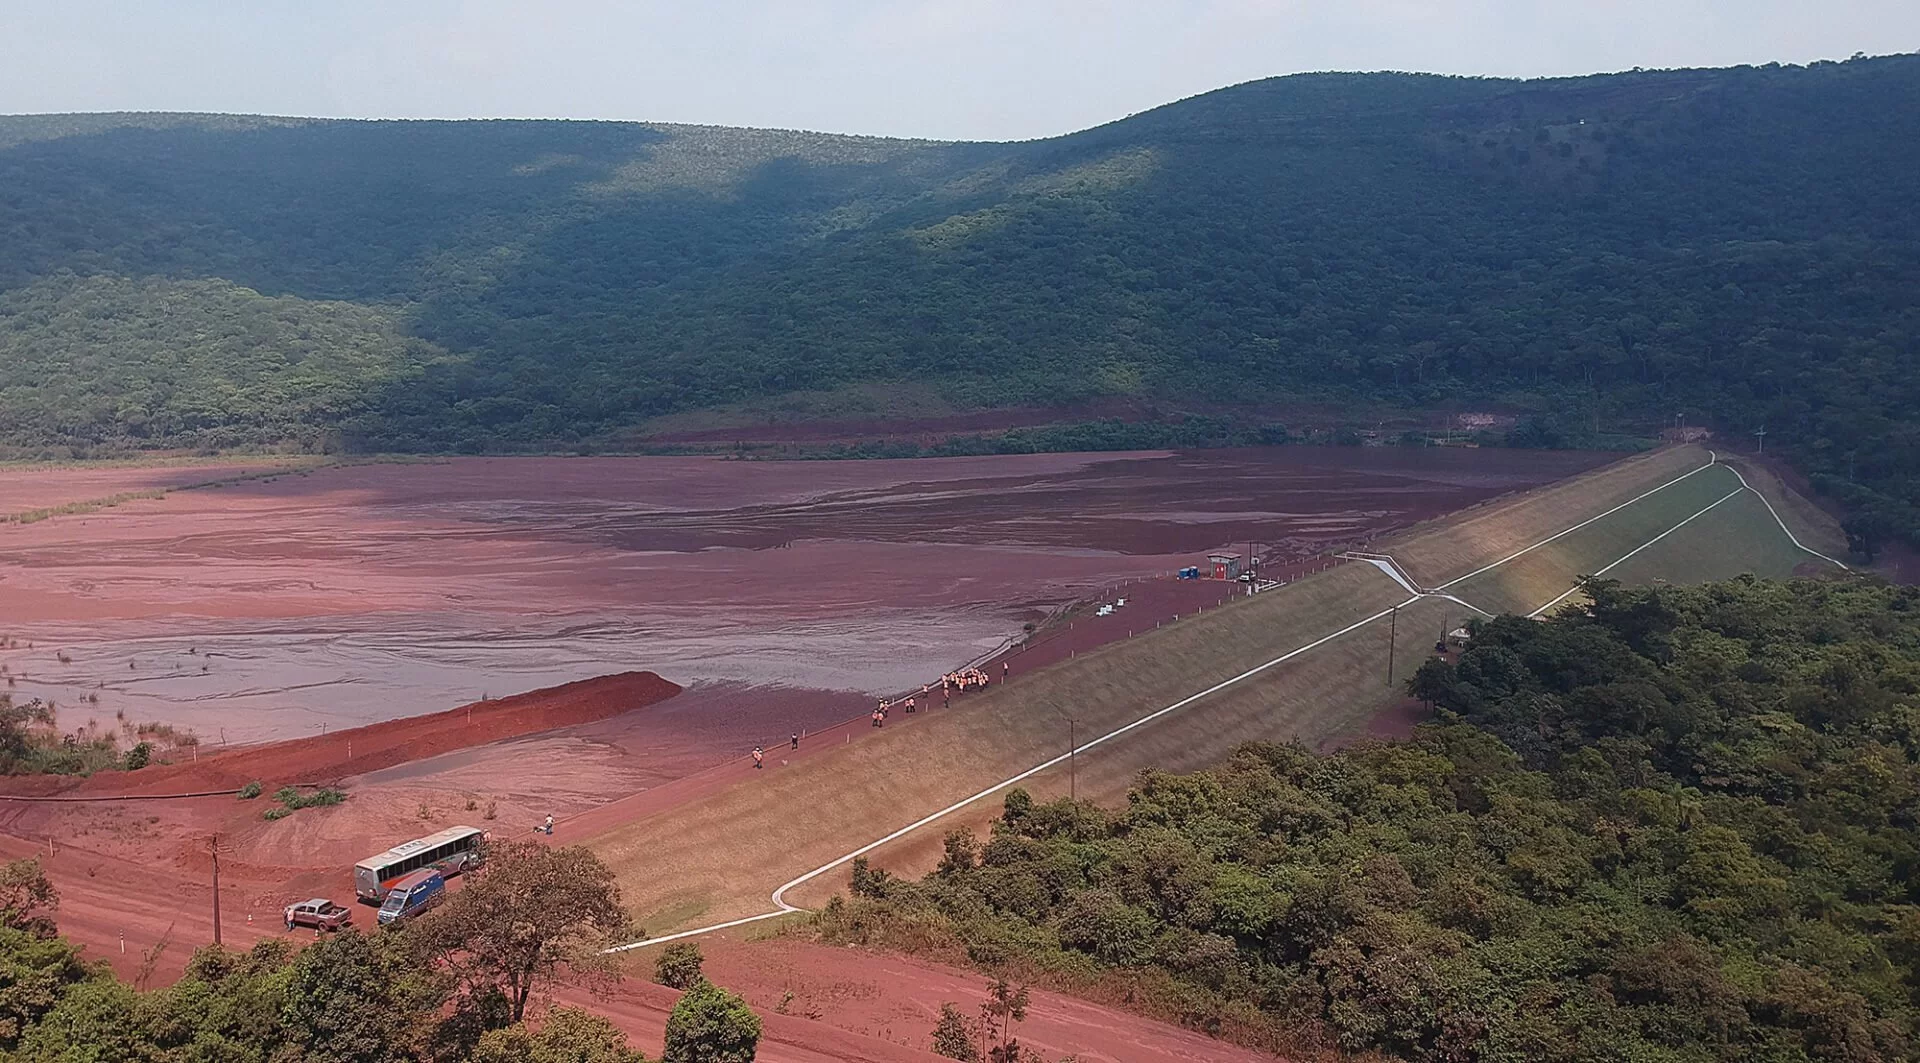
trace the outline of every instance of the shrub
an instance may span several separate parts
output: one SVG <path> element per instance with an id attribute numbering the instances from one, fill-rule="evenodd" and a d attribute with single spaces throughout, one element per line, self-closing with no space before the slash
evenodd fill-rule
<path id="1" fill-rule="evenodd" d="M 941 1006 L 939 1018 L 932 1032 L 933 1052 L 942 1057 L 967 1063 L 979 1063 L 980 1056 L 977 1044 L 979 1038 L 977 1025 L 951 1002 L 945 1002 Z"/>
<path id="2" fill-rule="evenodd" d="M 669 945 L 660 952 L 655 961 L 654 978 L 656 983 L 675 989 L 686 990 L 691 988 L 702 980 L 703 954 L 698 945 L 691 942 L 677 942 Z"/>
<path id="3" fill-rule="evenodd" d="M 238 800 L 250 800 L 258 798 L 264 790 L 261 781 L 255 780 L 247 783 L 238 791 Z"/>
<path id="4" fill-rule="evenodd" d="M 268 821 L 276 821 L 285 817 L 291 814 L 292 810 L 282 806 L 277 806 L 267 809 L 263 814 L 263 818 Z"/>
<path id="5" fill-rule="evenodd" d="M 143 741 L 130 748 L 124 758 L 124 769 L 128 771 L 137 771 L 147 766 L 151 761 L 153 747 L 150 743 Z"/>
<path id="6" fill-rule="evenodd" d="M 759 1018 L 739 997 L 703 980 L 684 993 L 671 1012 L 665 1030 L 662 1063 L 750 1063 L 755 1057 L 761 1026 Z"/>

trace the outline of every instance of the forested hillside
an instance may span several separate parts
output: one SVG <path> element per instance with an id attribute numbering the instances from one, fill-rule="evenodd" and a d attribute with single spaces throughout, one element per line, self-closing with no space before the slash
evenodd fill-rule
<path id="1" fill-rule="evenodd" d="M 1397 74 L 1292 76 L 1221 90 L 1067 137 L 1015 144 L 946 144 L 766 131 L 597 122 L 356 122 L 171 115 L 35 116 L 0 121 L 0 443 L 135 446 L 266 443 L 433 450 L 551 446 L 617 439 L 654 415 L 904 381 L 964 406 L 1147 397 L 1174 407 L 1299 398 L 1429 407 L 1495 404 L 1543 418 L 1542 440 L 1687 418 L 1742 436 L 1759 428 L 1884 533 L 1919 527 L 1920 405 L 1913 368 L 1920 325 L 1920 56 L 1810 66 L 1651 72 L 1529 82 Z"/>
<path id="2" fill-rule="evenodd" d="M 1540 622 L 1507 616 L 1482 625 L 1456 662 L 1431 661 L 1410 686 L 1442 712 L 1410 741 L 1369 744 L 1322 756 L 1295 745 L 1250 745 L 1220 769 L 1184 776 L 1144 772 L 1121 809 L 1010 793 L 989 840 L 951 832 L 939 871 L 916 883 L 857 867 L 854 904 L 833 904 L 816 922 L 830 938 L 908 946 L 1111 992 L 1202 1027 L 1284 1050 L 1290 1036 L 1417 1061 L 1833 1061 L 1893 1063 L 1920 1049 L 1920 591 L 1861 582 L 1764 582 L 1745 579 L 1690 588 L 1590 584 L 1593 606 Z"/>

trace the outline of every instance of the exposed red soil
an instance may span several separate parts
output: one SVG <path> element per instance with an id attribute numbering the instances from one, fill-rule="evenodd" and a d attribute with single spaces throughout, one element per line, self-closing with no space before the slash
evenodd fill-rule
<path id="1" fill-rule="evenodd" d="M 764 1020 L 761 1060 L 933 1061 L 930 1034 L 943 1003 L 951 1002 L 972 1017 L 985 997 L 987 980 L 977 973 L 896 954 L 828 946 L 787 938 L 745 942 L 713 937 L 702 943 L 707 977 L 742 996 Z M 1048 1060 L 1070 1055 L 1086 1063 L 1190 1063 L 1195 1060 L 1243 1063 L 1274 1060 L 1273 1056 L 1218 1041 L 1192 1031 L 1058 993 L 1033 990 L 1026 1019 L 1014 1031 L 1022 1046 Z M 612 999 L 587 1004 L 619 1023 L 637 1047 L 652 1054 L 662 1039 L 666 1014 L 678 993 L 635 981 L 624 982 Z"/>
<path id="2" fill-rule="evenodd" d="M 16 793 L 29 781 L 49 792 L 76 796 L 184 794 L 241 787 L 249 781 L 323 783 L 481 744 L 606 718 L 674 696 L 682 687 L 650 672 L 628 672 L 478 703 L 446 711 L 363 726 L 321 736 L 211 753 L 188 761 L 153 766 L 137 772 L 102 772 L 78 781 L 47 777 L 5 780 L 6 792 Z"/>
<path id="3" fill-rule="evenodd" d="M 282 467 L 279 463 L 264 461 L 239 463 L 99 464 L 30 465 L 0 466 L 0 515 L 100 500 L 120 494 L 172 489 L 253 475 Z"/>

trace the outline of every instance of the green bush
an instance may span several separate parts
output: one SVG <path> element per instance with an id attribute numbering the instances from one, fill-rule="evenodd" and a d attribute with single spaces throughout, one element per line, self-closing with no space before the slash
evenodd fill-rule
<path id="1" fill-rule="evenodd" d="M 246 783 L 238 792 L 238 800 L 250 800 L 258 798 L 264 790 L 261 781 L 256 780 Z"/>
<path id="2" fill-rule="evenodd" d="M 308 793 L 302 793 L 297 787 L 285 786 L 275 793 L 275 800 L 283 807 L 282 816 L 305 807 L 321 807 L 337 805 L 346 800 L 346 794 L 340 790 L 323 787 Z"/>
<path id="3" fill-rule="evenodd" d="M 761 1031 L 761 1020 L 739 997 L 703 980 L 686 991 L 672 1009 L 666 1026 L 662 1062 L 667 1063 L 750 1063 L 754 1060 Z"/>
<path id="4" fill-rule="evenodd" d="M 702 980 L 703 954 L 698 945 L 691 942 L 678 942 L 667 945 L 655 959 L 654 982 L 675 989 L 687 990 Z"/>
<path id="5" fill-rule="evenodd" d="M 263 818 L 268 821 L 275 821 L 284 818 L 292 813 L 292 809 L 284 807 L 272 807 L 264 811 Z"/>

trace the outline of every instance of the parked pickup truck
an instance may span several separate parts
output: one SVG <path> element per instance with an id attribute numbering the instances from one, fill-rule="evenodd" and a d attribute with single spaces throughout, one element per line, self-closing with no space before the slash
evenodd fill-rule
<path id="1" fill-rule="evenodd" d="M 347 908 L 336 904 L 325 898 L 314 898 L 288 906 L 284 912 L 285 925 L 290 929 L 297 927 L 311 927 L 328 930 L 337 930 L 349 924 L 353 913 Z"/>

